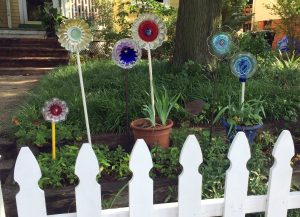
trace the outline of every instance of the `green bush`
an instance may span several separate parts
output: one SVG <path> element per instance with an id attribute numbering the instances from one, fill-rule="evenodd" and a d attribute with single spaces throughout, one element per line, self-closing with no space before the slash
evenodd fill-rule
<path id="1" fill-rule="evenodd" d="M 55 97 L 65 100 L 69 107 L 70 111 L 66 121 L 59 124 L 57 132 L 58 142 L 63 139 L 80 141 L 85 135 L 85 130 L 83 110 L 78 76 L 76 67 L 70 66 L 56 69 L 43 78 L 32 92 L 26 103 L 15 115 L 13 131 L 19 144 L 31 144 L 42 145 L 50 142 L 50 124 L 44 121 L 40 111 L 45 101 Z M 195 123 L 209 123 L 211 104 L 215 103 L 219 109 L 228 104 L 228 95 L 231 95 L 231 100 L 238 101 L 240 90 L 240 83 L 231 73 L 228 65 L 223 65 L 217 70 L 218 76 L 218 89 L 213 89 L 210 73 L 205 67 L 190 63 L 186 64 L 182 70 L 175 70 L 169 63 L 154 61 L 153 69 L 154 75 L 154 83 L 158 91 L 165 87 L 170 95 L 181 93 L 181 98 L 178 102 L 179 106 L 173 111 L 170 118 L 178 124 L 188 121 Z M 83 65 L 83 70 L 87 99 L 88 110 L 92 134 L 103 133 L 123 133 L 126 128 L 126 121 L 124 91 L 124 71 L 116 66 L 110 61 L 92 61 Z M 300 81 L 299 70 L 290 72 L 274 68 L 261 69 L 246 83 L 246 99 L 262 98 L 265 102 L 265 109 L 267 120 L 279 119 L 296 120 L 300 110 L 299 85 Z M 149 104 L 150 100 L 146 92 L 149 92 L 148 66 L 145 61 L 129 71 L 129 120 L 143 117 L 142 105 Z M 184 103 L 196 99 L 203 99 L 206 103 L 203 113 L 198 116 L 192 116 L 187 114 L 184 108 Z M 216 96 L 215 101 L 212 102 L 212 91 Z"/>

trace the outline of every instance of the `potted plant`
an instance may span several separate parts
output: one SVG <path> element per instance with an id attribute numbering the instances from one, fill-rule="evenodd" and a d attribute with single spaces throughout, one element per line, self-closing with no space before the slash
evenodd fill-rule
<path id="1" fill-rule="evenodd" d="M 229 102 L 227 106 L 223 107 L 217 115 L 213 123 L 216 123 L 216 121 L 221 120 L 221 124 L 225 127 L 227 135 L 227 141 L 231 143 L 237 132 L 243 131 L 246 135 L 250 144 L 253 144 L 258 129 L 262 127 L 263 123 L 262 121 L 265 116 L 265 110 L 264 112 L 263 102 L 259 99 L 253 99 L 240 104 L 241 103 L 236 104 Z"/>
<path id="2" fill-rule="evenodd" d="M 155 110 L 154 112 L 151 105 L 144 105 L 143 110 L 147 118 L 143 118 L 132 121 L 130 125 L 133 131 L 134 139 L 144 139 L 145 141 L 150 147 L 156 144 L 160 145 L 163 148 L 169 148 L 169 143 L 170 133 L 173 125 L 173 121 L 168 118 L 170 113 L 172 109 L 176 104 L 180 96 L 180 93 L 170 98 L 165 88 L 164 87 L 164 92 L 160 93 L 155 92 Z M 155 111 L 159 117 L 157 119 L 155 116 Z"/>

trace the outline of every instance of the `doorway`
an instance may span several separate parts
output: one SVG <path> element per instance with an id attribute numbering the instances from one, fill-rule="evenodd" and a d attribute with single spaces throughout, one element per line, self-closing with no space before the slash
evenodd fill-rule
<path id="1" fill-rule="evenodd" d="M 52 2 L 52 0 L 21 0 L 21 3 L 20 0 L 19 0 L 21 8 L 22 8 L 20 12 L 21 22 L 24 24 L 40 24 L 40 12 L 43 7 L 45 2 Z"/>

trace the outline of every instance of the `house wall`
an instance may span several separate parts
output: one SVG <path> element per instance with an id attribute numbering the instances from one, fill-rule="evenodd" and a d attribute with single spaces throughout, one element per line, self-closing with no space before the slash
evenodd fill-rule
<path id="1" fill-rule="evenodd" d="M 12 28 L 16 28 L 18 27 L 20 23 L 19 6 L 18 0 L 10 0 L 11 14 L 12 24 Z M 0 28 L 8 28 L 6 5 L 6 1 L 5 0 L 1 0 L 0 3 Z"/>
<path id="2" fill-rule="evenodd" d="M 1 28 L 5 27 L 4 28 L 8 27 L 7 18 L 6 9 L 6 5 L 5 0 L 1 0 L 3 1 L 0 1 L 0 28 Z"/>
<path id="3" fill-rule="evenodd" d="M 254 0 L 253 3 L 253 10 L 254 16 L 253 21 L 256 22 L 268 20 L 274 20 L 279 19 L 281 18 L 277 15 L 273 15 L 271 12 L 271 10 L 267 9 L 265 5 L 268 4 L 276 4 L 277 2 L 277 0 Z"/>

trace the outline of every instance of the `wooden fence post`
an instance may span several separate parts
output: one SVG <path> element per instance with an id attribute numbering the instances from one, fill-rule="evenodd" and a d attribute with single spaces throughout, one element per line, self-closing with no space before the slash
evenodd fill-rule
<path id="1" fill-rule="evenodd" d="M 274 164 L 270 170 L 267 201 L 266 213 L 265 216 L 268 217 L 287 217 L 287 207 L 289 199 L 292 174 L 292 169 L 290 165 L 290 161 L 294 154 L 294 145 L 292 137 L 289 131 L 284 130 L 280 135 L 276 143 L 272 153 L 274 157 Z"/>
<path id="2" fill-rule="evenodd" d="M 130 159 L 129 167 L 133 174 L 133 176 L 129 183 L 129 201 L 130 217 L 152 217 L 153 213 L 153 180 L 149 177 L 149 173 L 152 167 L 153 167 L 152 158 L 148 148 L 146 144 L 143 139 L 138 139 L 133 148 Z"/>
<path id="3" fill-rule="evenodd" d="M 44 191 L 39 188 L 38 182 L 41 177 L 41 173 L 40 168 L 34 156 L 28 147 L 24 147 L 20 150 L 15 166 L 14 177 L 15 181 L 19 184 L 21 190 L 17 193 L 16 198 L 18 217 L 47 217 Z"/>
<path id="4" fill-rule="evenodd" d="M 99 171 L 99 167 L 97 158 L 93 150 L 91 145 L 85 142 L 82 146 L 79 152 L 76 162 L 75 169 L 75 173 L 79 178 L 79 183 L 75 189 L 76 203 L 77 217 L 101 217 L 101 190 L 100 186 L 96 180 L 96 176 L 98 175 Z"/>
<path id="5" fill-rule="evenodd" d="M 224 217 L 245 217 L 245 205 L 247 198 L 249 172 L 246 167 L 247 163 L 251 156 L 250 151 L 248 140 L 246 136 L 243 132 L 239 132 L 235 137 L 229 150 L 228 157 L 231 163 L 230 168 L 226 171 L 225 192 L 225 196 L 224 201 L 225 199 L 224 212 Z"/>
<path id="6" fill-rule="evenodd" d="M 202 183 L 202 175 L 198 172 L 199 167 L 203 160 L 202 155 L 201 149 L 198 142 L 196 137 L 194 135 L 190 135 L 186 140 L 183 146 L 180 157 L 180 163 L 183 167 L 183 170 L 179 177 L 178 192 L 178 211 L 179 217 L 201 217 L 201 205 Z"/>

